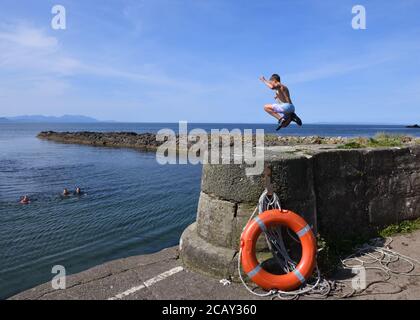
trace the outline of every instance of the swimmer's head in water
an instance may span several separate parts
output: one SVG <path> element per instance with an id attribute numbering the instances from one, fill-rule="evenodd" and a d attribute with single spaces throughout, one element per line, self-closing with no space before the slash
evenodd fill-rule
<path id="1" fill-rule="evenodd" d="M 278 83 L 282 82 L 281 81 L 281 79 L 279 75 L 278 74 L 274 74 L 270 77 L 270 81 L 274 81 Z"/>
<path id="2" fill-rule="evenodd" d="M 76 189 L 76 193 L 79 194 L 81 193 L 81 190 L 78 186 Z"/>
<path id="3" fill-rule="evenodd" d="M 63 191 L 64 196 L 65 195 L 68 195 L 69 193 L 68 189 L 65 188 Z"/>

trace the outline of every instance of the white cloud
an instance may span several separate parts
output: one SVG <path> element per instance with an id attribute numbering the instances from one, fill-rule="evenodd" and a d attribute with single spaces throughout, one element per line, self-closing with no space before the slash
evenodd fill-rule
<path id="1" fill-rule="evenodd" d="M 21 24 L 13 26 L 9 26 L 0 31 L 0 71 L 8 71 L 19 72 L 26 78 L 30 75 L 47 77 L 48 75 L 52 80 L 60 78 L 63 79 L 78 75 L 84 75 L 95 76 L 104 79 L 120 78 L 126 81 L 139 82 L 154 85 L 164 85 L 175 89 L 193 87 L 199 89 L 203 87 L 193 83 L 171 77 L 163 72 L 156 66 L 144 65 L 135 67 L 141 72 L 128 70 L 123 68 L 111 65 L 105 61 L 96 60 L 94 61 L 85 61 L 70 54 L 61 46 L 57 38 L 51 36 L 44 30 L 31 27 Z"/>
<path id="2" fill-rule="evenodd" d="M 33 27 L 20 23 L 13 25 L 0 25 L 0 114 L 12 111 L 17 114 L 24 113 L 43 112 L 49 114 L 58 114 L 65 111 L 61 108 L 77 108 L 82 113 L 88 111 L 79 106 L 89 104 L 91 109 L 99 105 L 104 105 L 103 100 L 108 98 L 108 104 L 114 103 L 116 108 L 129 102 L 145 105 L 145 101 L 153 100 L 148 92 L 159 90 L 159 97 L 163 92 L 168 95 L 173 94 L 180 98 L 192 92 L 196 95 L 209 90 L 207 86 L 192 81 L 169 76 L 157 65 L 152 64 L 120 65 L 107 61 L 106 55 L 90 60 L 84 59 L 68 50 L 66 43 L 61 43 L 58 38 L 50 35 L 48 30 Z M 86 88 L 79 85 L 79 78 L 84 76 L 95 77 L 93 85 L 95 92 L 86 93 Z M 108 80 L 118 80 L 121 85 L 105 91 L 99 95 L 101 85 Z M 138 91 L 126 90 L 128 86 L 139 87 Z M 27 111 L 35 108 L 39 111 Z M 122 59 L 118 64 L 125 64 Z M 148 89 L 144 90 L 146 84 Z"/>
<path id="3" fill-rule="evenodd" d="M 22 25 L 17 25 L 12 27 L 12 30 L 4 31 L 0 32 L 0 41 L 4 41 L 10 43 L 23 47 L 30 48 L 47 48 L 49 49 L 57 47 L 58 43 L 57 39 L 55 37 L 47 36 L 42 30 L 29 28 Z"/>
<path id="4" fill-rule="evenodd" d="M 406 37 L 401 37 L 371 42 L 364 48 L 360 48 L 360 53 L 343 53 L 337 54 L 337 59 L 325 62 L 321 55 L 318 66 L 312 69 L 309 69 L 294 73 L 286 74 L 284 76 L 288 83 L 296 84 L 331 78 L 352 73 L 359 71 L 368 69 L 389 62 L 394 62 L 398 60 L 402 61 L 411 57 L 419 51 L 420 45 L 416 42 L 406 39 Z"/>
<path id="5" fill-rule="evenodd" d="M 6 29 L 0 31 L 0 66 L 1 70 L 7 70 L 17 72 L 21 72 L 26 75 L 35 72 L 42 74 L 67 75 L 73 73 L 76 69 L 80 68 L 81 63 L 76 59 L 64 54 L 60 46 L 57 38 L 48 35 L 45 30 L 41 29 L 32 28 L 22 24 L 10 26 Z"/>

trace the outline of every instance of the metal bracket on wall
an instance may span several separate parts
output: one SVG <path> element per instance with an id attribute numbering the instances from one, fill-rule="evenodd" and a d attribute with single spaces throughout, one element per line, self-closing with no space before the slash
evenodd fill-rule
<path id="1" fill-rule="evenodd" d="M 264 183 L 267 190 L 267 194 L 268 196 L 272 196 L 273 194 L 273 187 L 271 182 L 272 172 L 271 167 L 267 165 L 265 168 L 264 173 Z"/>

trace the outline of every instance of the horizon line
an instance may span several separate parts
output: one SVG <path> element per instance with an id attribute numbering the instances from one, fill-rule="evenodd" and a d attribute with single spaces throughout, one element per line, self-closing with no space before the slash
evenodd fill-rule
<path id="1" fill-rule="evenodd" d="M 186 122 L 192 124 L 202 124 L 209 125 L 207 124 L 232 125 L 276 125 L 272 122 L 205 122 L 185 121 L 169 122 L 147 121 L 128 121 L 106 120 L 98 120 L 90 122 L 71 122 L 37 121 L 29 121 L 13 120 L 3 117 L 10 121 L 9 123 L 28 124 L 96 124 L 100 123 L 107 124 L 178 124 L 181 122 Z M 363 125 L 378 126 L 382 125 L 391 126 L 408 126 L 415 125 L 418 123 L 413 123 L 409 124 L 405 123 L 385 123 L 363 122 L 359 123 L 355 122 L 308 122 L 303 125 Z M 290 125 L 297 126 L 296 124 L 292 124 Z M 5 124 L 3 123 L 0 122 L 0 124 Z"/>
<path id="2" fill-rule="evenodd" d="M 218 121 L 212 122 L 190 121 L 185 120 L 173 121 L 127 121 L 111 120 L 113 119 L 102 120 L 98 119 L 94 116 L 90 116 L 77 114 L 67 114 L 56 116 L 52 115 L 34 114 L 24 114 L 26 115 L 4 116 L 6 115 L 0 116 L 0 119 L 5 119 L 11 122 L 20 123 L 131 123 L 160 124 L 176 124 L 182 122 L 197 124 L 255 124 L 270 125 L 274 122 L 219 122 Z M 396 123 L 384 122 L 363 122 L 341 121 L 316 121 L 314 122 L 306 122 L 303 124 L 312 125 L 382 125 L 405 126 L 420 124 L 418 122 L 404 123 L 400 122 Z M 58 120 L 61 118 L 70 117 L 76 117 L 87 118 L 87 121 L 62 121 L 64 122 L 56 121 L 43 121 L 16 119 L 17 118 L 26 118 L 34 117 L 55 118 Z M 89 121 L 91 118 L 92 122 Z"/>

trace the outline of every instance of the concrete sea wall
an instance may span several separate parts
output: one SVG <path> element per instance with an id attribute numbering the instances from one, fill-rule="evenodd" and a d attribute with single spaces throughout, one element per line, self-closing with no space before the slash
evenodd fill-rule
<path id="1" fill-rule="evenodd" d="M 302 215 L 319 235 L 328 242 L 372 235 L 378 228 L 404 220 L 420 217 L 420 146 L 416 145 L 398 148 L 344 150 L 325 145 L 321 146 L 276 147 L 266 148 L 265 165 L 271 169 L 271 180 L 274 190 L 279 196 L 283 207 Z M 185 265 L 193 270 L 219 277 L 227 278 L 235 276 L 240 234 L 265 188 L 264 176 L 246 176 L 244 165 L 216 165 L 208 164 L 203 167 L 201 191 L 196 222 L 185 230 L 180 240 L 180 255 Z"/>

